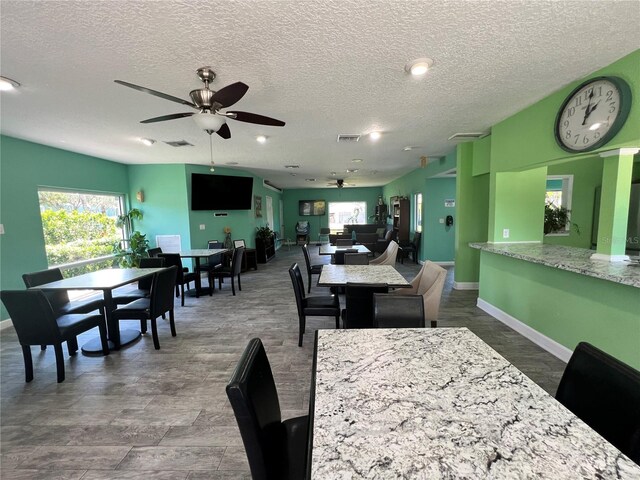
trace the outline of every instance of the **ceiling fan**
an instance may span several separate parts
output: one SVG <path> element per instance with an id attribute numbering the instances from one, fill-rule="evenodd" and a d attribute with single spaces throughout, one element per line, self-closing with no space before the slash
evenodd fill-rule
<path id="1" fill-rule="evenodd" d="M 200 111 L 196 112 L 177 113 L 146 119 L 139 123 L 153 123 L 193 116 L 197 124 L 210 135 L 215 132 L 224 139 L 231 138 L 231 133 L 226 122 L 227 118 L 249 123 L 272 126 L 284 126 L 285 122 L 272 118 L 252 113 L 240 111 L 221 111 L 221 109 L 227 108 L 239 101 L 245 94 L 249 87 L 241 81 L 231 84 L 217 91 L 209 89 L 209 83 L 217 77 L 211 67 L 201 67 L 196 72 L 205 87 L 190 91 L 191 102 L 177 97 L 120 80 L 115 80 L 115 83 L 174 102 L 189 106 Z"/>
<path id="2" fill-rule="evenodd" d="M 350 183 L 349 184 L 345 184 L 343 179 L 336 179 L 335 182 L 333 182 L 327 183 L 327 186 L 335 186 L 339 189 L 341 189 L 345 186 L 347 186 L 352 187 L 357 185 Z"/>

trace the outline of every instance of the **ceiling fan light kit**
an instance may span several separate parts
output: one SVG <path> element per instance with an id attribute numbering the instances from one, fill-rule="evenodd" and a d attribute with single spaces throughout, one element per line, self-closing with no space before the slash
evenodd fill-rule
<path id="1" fill-rule="evenodd" d="M 177 97 L 120 80 L 114 80 L 118 84 L 199 110 L 199 113 L 190 112 L 171 114 L 144 120 L 140 123 L 152 123 L 194 116 L 195 123 L 210 135 L 216 132 L 221 138 L 228 139 L 232 136 L 226 121 L 227 118 L 243 122 L 272 126 L 284 126 L 285 122 L 272 118 L 252 113 L 239 111 L 221 111 L 221 109 L 227 108 L 239 101 L 246 93 L 249 87 L 240 81 L 226 86 L 217 91 L 209 89 L 209 83 L 216 78 L 215 72 L 209 67 L 202 67 L 195 72 L 204 84 L 203 88 L 192 90 L 189 95 L 192 102 Z"/>
<path id="2" fill-rule="evenodd" d="M 7 77 L 1 76 L 0 77 L 0 91 L 10 91 L 15 89 L 19 87 L 20 83 Z"/>

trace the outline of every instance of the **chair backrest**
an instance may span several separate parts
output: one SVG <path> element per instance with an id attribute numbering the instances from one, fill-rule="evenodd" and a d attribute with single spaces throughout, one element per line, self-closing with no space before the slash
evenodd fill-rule
<path id="1" fill-rule="evenodd" d="M 357 249 L 353 249 L 349 248 L 350 249 L 336 249 L 335 253 L 334 254 L 334 263 L 337 265 L 343 265 L 345 262 L 345 254 L 350 253 L 358 253 Z"/>
<path id="2" fill-rule="evenodd" d="M 227 395 L 235 415 L 244 445 L 253 479 L 270 479 L 285 478 L 286 454 L 282 445 L 286 445 L 284 427 L 281 421 L 281 414 L 277 391 L 268 359 L 261 341 L 256 337 L 250 341 L 239 361 L 226 388 Z"/>
<path id="3" fill-rule="evenodd" d="M 207 243 L 207 248 L 210 249 L 220 249 L 224 248 L 224 243 L 217 240 L 209 240 Z"/>
<path id="4" fill-rule="evenodd" d="M 301 235 L 306 234 L 307 236 L 310 232 L 310 225 L 308 221 L 298 221 L 295 228 L 296 230 L 296 234 L 300 234 Z"/>
<path id="5" fill-rule="evenodd" d="M 139 268 L 159 268 L 164 267 L 165 263 L 165 259 L 161 257 L 152 257 L 148 258 L 141 258 Z M 150 290 L 152 285 L 153 276 L 149 276 L 138 281 L 138 288 L 141 290 Z"/>
<path id="6" fill-rule="evenodd" d="M 369 265 L 369 258 L 367 253 L 344 253 L 344 265 Z"/>
<path id="7" fill-rule="evenodd" d="M 556 399 L 636 463 L 640 464 L 640 372 L 586 342 L 581 342 L 577 346 L 566 367 L 556 394 Z"/>
<path id="8" fill-rule="evenodd" d="M 307 244 L 303 244 L 302 246 L 302 250 L 304 255 L 306 267 L 308 273 L 311 273 L 311 266 L 310 257 Z"/>
<path id="9" fill-rule="evenodd" d="M 29 288 L 64 279 L 60 268 L 54 268 L 46 270 L 23 274 L 22 276 L 25 286 Z M 69 303 L 69 298 L 66 290 L 52 290 L 50 291 L 45 291 L 45 295 L 54 310 L 57 311 L 65 304 Z"/>
<path id="10" fill-rule="evenodd" d="M 423 300 L 425 313 L 425 317 L 427 321 L 436 321 L 438 317 L 440 303 L 447 272 L 444 268 L 430 261 L 426 261 L 423 266 L 417 277 L 418 281 L 415 293 L 423 296 Z"/>
<path id="11" fill-rule="evenodd" d="M 159 248 L 152 248 L 148 249 L 148 253 L 149 257 L 157 257 L 158 255 L 158 254 L 162 253 L 162 249 L 158 247 Z"/>
<path id="12" fill-rule="evenodd" d="M 388 246 L 386 250 L 378 257 L 370 261 L 370 264 L 375 265 L 389 265 L 394 266 L 396 262 L 397 255 L 399 246 L 395 241 L 390 241 Z"/>
<path id="13" fill-rule="evenodd" d="M 336 246 L 339 247 L 351 247 L 353 244 L 353 240 L 349 238 L 337 238 L 336 241 Z"/>
<path id="14" fill-rule="evenodd" d="M 150 307 L 151 317 L 155 318 L 172 309 L 174 302 L 174 291 L 176 280 L 176 272 L 177 267 L 174 265 L 156 273 L 153 277 L 150 294 Z"/>
<path id="15" fill-rule="evenodd" d="M 424 305 L 422 296 L 418 295 L 396 295 L 373 293 L 374 323 L 374 328 L 421 328 L 425 327 Z"/>
<path id="16" fill-rule="evenodd" d="M 299 316 L 302 317 L 303 315 L 304 302 L 305 294 L 305 290 L 301 272 L 299 267 L 297 263 L 293 263 L 289 269 L 289 273 L 292 283 L 293 288 L 295 295 L 297 308 Z"/>
<path id="17" fill-rule="evenodd" d="M 324 227 L 320 228 L 320 234 L 325 235 L 331 234 L 330 233 L 331 229 L 327 227 Z"/>
<path id="18" fill-rule="evenodd" d="M 231 269 L 234 276 L 240 274 L 242 266 L 242 258 L 245 248 L 243 247 L 237 247 L 233 252 Z"/>
<path id="19" fill-rule="evenodd" d="M 418 251 L 420 244 L 421 236 L 421 232 L 415 232 L 412 242 L 411 242 L 416 251 Z"/>
<path id="20" fill-rule="evenodd" d="M 162 253 L 157 256 L 165 259 L 165 267 L 177 266 L 176 277 L 176 281 L 179 285 L 183 283 L 184 277 L 183 266 L 181 258 L 178 253 Z"/>
<path id="21" fill-rule="evenodd" d="M 373 293 L 388 293 L 388 285 L 376 284 L 347 283 L 345 291 L 346 309 L 346 316 L 344 320 L 344 328 L 373 328 Z"/>
<path id="22" fill-rule="evenodd" d="M 233 240 L 234 248 L 245 247 L 246 247 L 245 240 L 243 239 Z"/>
<path id="23" fill-rule="evenodd" d="M 0 292 L 0 297 L 8 312 L 21 345 L 44 345 L 57 343 L 61 341 L 60 333 L 52 306 L 42 290 L 8 290 Z"/>

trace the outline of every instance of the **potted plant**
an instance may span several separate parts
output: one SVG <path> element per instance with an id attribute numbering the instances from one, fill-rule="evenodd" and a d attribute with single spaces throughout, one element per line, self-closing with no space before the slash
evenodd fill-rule
<path id="1" fill-rule="evenodd" d="M 544 223 L 544 233 L 545 235 L 564 231 L 567 224 L 570 224 L 574 226 L 578 234 L 580 233 L 578 225 L 570 221 L 570 211 L 563 207 L 557 207 L 552 204 L 545 204 Z"/>
<path id="2" fill-rule="evenodd" d="M 119 265 L 123 268 L 131 268 L 139 266 L 141 258 L 146 257 L 149 244 L 145 234 L 138 231 L 133 231 L 133 220 L 142 220 L 143 214 L 141 210 L 135 208 L 130 210 L 125 214 L 119 216 L 116 221 L 116 225 L 124 230 L 125 235 L 129 235 L 128 239 L 116 242 L 113 246 L 114 255 L 119 258 Z"/>
<path id="3" fill-rule="evenodd" d="M 256 238 L 258 238 L 264 241 L 268 241 L 273 237 L 274 233 L 268 226 L 261 227 L 257 227 L 256 230 Z"/>

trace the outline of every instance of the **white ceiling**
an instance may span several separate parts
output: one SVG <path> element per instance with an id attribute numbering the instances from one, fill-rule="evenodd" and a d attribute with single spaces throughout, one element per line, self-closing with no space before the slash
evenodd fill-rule
<path id="1" fill-rule="evenodd" d="M 215 90 L 239 80 L 251 87 L 243 99 L 231 108 L 270 116 L 288 122 L 283 128 L 261 126 L 229 120 L 232 139 L 212 138 L 215 164 L 234 162 L 282 187 L 325 187 L 332 170 L 347 182 L 362 186 L 383 185 L 419 166 L 420 156 L 441 156 L 453 150 L 455 143 L 446 139 L 456 132 L 482 131 L 563 86 L 610 63 L 640 47 L 639 1 L 402 1 L 398 0 L 238 1 L 1 1 L 1 73 L 23 84 L 17 92 L 2 93 L 0 128 L 4 134 L 124 163 L 209 163 L 209 137 L 189 118 L 144 125 L 139 120 L 172 113 L 187 112 L 189 108 L 115 84 L 115 78 L 187 99 L 189 90 L 202 87 L 194 70 L 210 64 L 218 75 L 211 87 Z M 425 78 L 416 79 L 404 72 L 405 63 L 425 55 L 436 62 Z M 365 137 L 355 144 L 337 144 L 336 137 L 340 133 L 365 135 L 376 129 L 384 133 L 376 144 Z M 185 139 L 195 147 L 174 148 L 162 142 Z M 159 140 L 153 147 L 145 147 L 137 141 L 140 136 Z M 294 178 L 283 165 L 300 164 Z M 254 140 L 261 133 L 269 138 L 263 146 Z M 405 153 L 402 148 L 408 145 L 421 147 Z M 346 168 L 360 168 L 357 173 L 345 174 Z M 350 161 L 356 157 L 364 160 L 358 165 Z M 315 185 L 304 178 L 317 178 Z"/>

